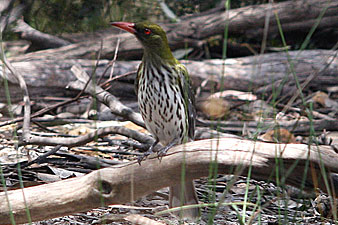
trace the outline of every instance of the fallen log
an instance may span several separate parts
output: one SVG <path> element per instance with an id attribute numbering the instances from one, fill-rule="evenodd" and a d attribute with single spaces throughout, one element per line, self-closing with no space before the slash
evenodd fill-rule
<path id="1" fill-rule="evenodd" d="M 281 53 L 272 53 L 255 56 L 222 60 L 218 59 L 199 61 L 181 61 L 187 68 L 192 79 L 195 88 L 199 86 L 203 81 L 207 81 L 203 88 L 203 92 L 209 95 L 211 91 L 218 91 L 222 88 L 244 91 L 251 91 L 255 92 L 259 90 L 261 93 L 270 94 L 279 84 L 283 79 L 286 81 L 285 92 L 282 88 L 281 96 L 285 93 L 293 93 L 288 90 L 295 86 L 294 78 L 291 71 L 293 70 L 298 79 L 301 83 L 311 75 L 316 75 L 314 79 L 309 83 L 308 89 L 326 91 L 329 87 L 338 86 L 338 81 L 336 75 L 338 67 L 337 51 L 325 50 L 307 50 L 305 51 L 290 51 L 288 56 L 285 52 Z M 94 60 L 73 59 L 59 60 L 46 59 L 44 60 L 32 60 L 24 62 L 12 62 L 13 66 L 22 73 L 28 86 L 33 101 L 40 101 L 45 97 L 50 97 L 52 92 L 53 97 L 65 97 L 74 96 L 76 92 L 73 90 L 64 90 L 69 82 L 76 80 L 70 70 L 73 65 L 80 64 L 85 71 L 90 75 L 95 70 L 98 79 L 104 72 L 110 61 L 101 59 L 98 63 Z M 114 81 L 110 92 L 117 97 L 134 97 L 134 75 L 118 80 L 124 83 Z M 140 61 L 116 61 L 114 69 L 114 75 L 120 75 L 136 71 Z M 10 84 L 10 94 L 13 102 L 17 102 L 21 100 L 21 94 L 16 81 L 7 70 L 5 70 Z M 5 96 L 4 88 L 0 88 L 0 102 L 7 102 Z M 4 77 L 3 68 L 0 68 L 0 84 Z M 105 74 L 106 79 L 109 77 L 110 69 Z M 222 84 L 219 82 L 223 80 Z"/>
<path id="2" fill-rule="evenodd" d="M 197 15 L 187 18 L 176 24 L 164 24 L 163 26 L 166 30 L 170 46 L 172 50 L 183 49 L 189 46 L 197 49 L 201 49 L 209 37 L 224 34 L 225 24 L 228 24 L 228 32 L 229 36 L 238 36 L 258 39 L 260 41 L 263 37 L 264 26 L 267 19 L 270 21 L 268 31 L 268 37 L 279 37 L 279 31 L 275 15 L 278 15 L 285 36 L 288 37 L 294 35 L 298 37 L 305 37 L 317 21 L 321 12 L 325 12 L 321 20 L 316 29 L 319 34 L 338 26 L 338 1 L 320 0 L 309 0 L 305 2 L 301 0 L 295 1 L 288 1 L 275 4 L 266 4 L 243 7 L 227 11 L 220 9 L 218 12 L 212 11 L 208 14 Z M 83 58 L 90 59 L 95 58 L 95 54 L 100 50 L 102 58 L 112 58 L 117 44 L 117 38 L 121 39 L 119 50 L 119 57 L 126 59 L 140 59 L 142 54 L 142 46 L 135 39 L 132 35 L 124 33 L 118 35 L 108 32 L 107 36 L 97 35 L 98 38 L 88 40 L 58 48 L 39 51 L 12 58 L 12 60 L 21 61 L 35 59 L 48 59 Z M 333 41 L 333 45 L 337 41 Z"/>
<path id="3" fill-rule="evenodd" d="M 10 211 L 16 223 L 23 223 L 28 222 L 27 215 L 27 210 L 29 210 L 32 220 L 35 221 L 67 215 L 74 213 L 88 210 L 105 205 L 126 203 L 144 196 L 164 187 L 181 182 L 181 172 L 182 162 L 186 167 L 186 179 L 193 179 L 208 176 L 210 162 L 218 162 L 218 173 L 225 174 L 236 173 L 236 175 L 248 175 L 248 167 L 252 166 L 251 175 L 253 179 L 276 182 L 276 168 L 283 168 L 278 171 L 280 185 L 289 184 L 300 188 L 304 184 L 304 190 L 313 191 L 317 188 L 330 193 L 338 191 L 337 181 L 329 179 L 324 182 L 323 177 L 337 178 L 330 173 L 338 173 L 338 155 L 328 146 L 311 146 L 300 144 L 278 144 L 258 142 L 233 138 L 222 138 L 220 139 L 210 139 L 192 142 L 185 145 L 175 146 L 160 162 L 156 156 L 151 157 L 140 165 L 136 162 L 116 166 L 95 171 L 83 177 L 69 179 L 53 183 L 17 190 L 0 193 L 0 224 L 11 224 Z M 310 171 L 306 166 L 311 166 L 311 173 L 306 171 Z M 333 184 L 334 190 L 329 189 Z"/>

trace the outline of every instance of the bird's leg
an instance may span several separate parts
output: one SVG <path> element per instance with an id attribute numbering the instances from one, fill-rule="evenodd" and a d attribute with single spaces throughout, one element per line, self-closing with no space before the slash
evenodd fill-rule
<path id="1" fill-rule="evenodd" d="M 143 155 L 139 156 L 137 162 L 138 160 L 139 165 L 141 165 L 141 162 L 148 156 L 152 153 L 153 153 L 154 146 L 155 147 L 159 142 L 159 141 L 157 137 L 155 141 Z"/>
<path id="2" fill-rule="evenodd" d="M 178 144 L 179 139 L 175 139 L 172 141 L 167 145 L 162 148 L 157 152 L 159 160 L 161 160 L 161 159 L 165 154 L 166 156 L 167 151 L 174 146 Z"/>

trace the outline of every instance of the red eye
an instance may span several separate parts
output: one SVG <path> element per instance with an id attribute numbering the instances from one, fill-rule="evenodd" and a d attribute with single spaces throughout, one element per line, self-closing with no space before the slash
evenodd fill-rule
<path id="1" fill-rule="evenodd" d="M 146 28 L 144 31 L 145 34 L 147 35 L 151 34 L 151 30 Z"/>

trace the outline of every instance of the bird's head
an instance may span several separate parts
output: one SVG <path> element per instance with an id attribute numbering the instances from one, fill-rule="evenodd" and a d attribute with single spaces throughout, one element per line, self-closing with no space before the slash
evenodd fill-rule
<path id="1" fill-rule="evenodd" d="M 168 42 L 165 31 L 158 25 L 153 23 L 147 22 L 129 23 L 131 22 L 114 22 L 110 24 L 119 28 L 134 34 L 144 47 L 145 53 L 155 54 L 160 56 L 161 58 L 168 59 L 172 59 L 173 57 L 169 47 Z"/>

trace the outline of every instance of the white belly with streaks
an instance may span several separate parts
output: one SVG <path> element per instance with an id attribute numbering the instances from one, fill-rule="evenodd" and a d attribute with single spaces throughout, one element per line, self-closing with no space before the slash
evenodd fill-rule
<path id="1" fill-rule="evenodd" d="M 139 82 L 138 99 L 139 107 L 146 126 L 147 130 L 151 132 L 153 136 L 158 138 L 161 144 L 166 145 L 175 139 L 179 139 L 178 143 L 182 143 L 187 134 L 187 119 L 185 111 L 184 102 L 178 86 L 173 88 L 168 81 L 161 84 L 157 79 L 147 79 L 147 76 L 143 76 Z M 152 94 L 147 98 L 147 92 Z M 166 88 L 163 86 L 166 85 Z"/>

